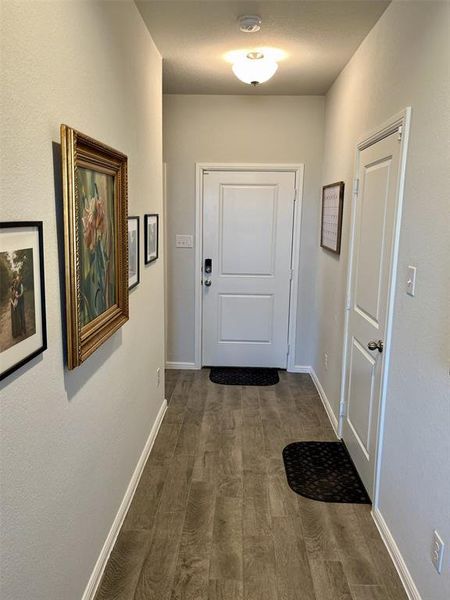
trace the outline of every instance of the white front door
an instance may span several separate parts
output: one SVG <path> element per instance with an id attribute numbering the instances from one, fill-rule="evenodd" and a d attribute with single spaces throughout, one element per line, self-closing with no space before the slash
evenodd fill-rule
<path id="1" fill-rule="evenodd" d="M 212 366 L 245 366 L 286 368 L 287 354 L 292 242 L 295 187 L 295 173 L 270 171 L 206 171 L 203 180 L 203 316 L 202 364 Z"/>
<path id="2" fill-rule="evenodd" d="M 351 284 L 351 303 L 347 333 L 346 413 L 343 424 L 343 437 L 369 495 L 373 493 L 382 372 L 385 354 L 383 348 L 385 337 L 391 267 L 393 256 L 394 230 L 398 192 L 401 142 L 396 132 L 361 151 L 359 155 L 359 189 L 355 204 L 355 225 L 353 243 Z"/>

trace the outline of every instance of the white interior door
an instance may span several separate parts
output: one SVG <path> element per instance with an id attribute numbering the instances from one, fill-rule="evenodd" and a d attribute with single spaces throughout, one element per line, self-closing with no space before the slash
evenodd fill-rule
<path id="1" fill-rule="evenodd" d="M 351 285 L 351 303 L 347 333 L 346 413 L 343 424 L 343 437 L 369 495 L 373 493 L 382 375 L 384 364 L 383 344 L 385 336 L 391 266 L 392 261 L 398 188 L 401 144 L 396 132 L 361 151 L 359 157 L 359 191 L 355 203 L 355 229 L 353 247 Z"/>
<path id="2" fill-rule="evenodd" d="M 203 184 L 203 279 L 202 364 L 212 366 L 245 366 L 286 368 L 287 353 L 292 241 L 295 188 L 295 173 L 270 171 L 209 171 L 204 173 Z M 211 272 L 206 272 L 210 260 Z"/>

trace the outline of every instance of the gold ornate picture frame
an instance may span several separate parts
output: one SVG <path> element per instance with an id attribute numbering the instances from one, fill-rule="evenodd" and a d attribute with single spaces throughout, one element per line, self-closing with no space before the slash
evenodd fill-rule
<path id="1" fill-rule="evenodd" d="M 65 125 L 61 125 L 62 170 L 64 209 L 65 281 L 66 299 L 67 355 L 68 368 L 73 369 L 83 362 L 128 320 L 128 236 L 127 213 L 127 156 Z"/>

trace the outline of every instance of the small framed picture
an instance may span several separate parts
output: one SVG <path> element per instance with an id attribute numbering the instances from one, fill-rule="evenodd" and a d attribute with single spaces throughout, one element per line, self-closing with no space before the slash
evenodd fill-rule
<path id="1" fill-rule="evenodd" d="M 139 255 L 140 243 L 139 238 L 140 224 L 140 220 L 138 216 L 129 216 L 128 219 L 128 289 L 131 290 L 139 284 L 140 278 L 140 269 L 139 265 L 140 259 Z"/>
<path id="2" fill-rule="evenodd" d="M 340 182 L 330 184 L 323 187 L 322 192 L 322 206 L 321 229 L 321 237 L 320 246 L 337 254 L 340 254 L 343 208 L 344 192 L 344 182 Z"/>
<path id="3" fill-rule="evenodd" d="M 154 261 L 158 258 L 159 230 L 159 214 L 145 214 L 145 264 L 148 264 Z"/>
<path id="4" fill-rule="evenodd" d="M 47 347 L 45 298 L 43 243 L 43 222 L 1 222 L 0 227 L 0 381 L 44 351 Z"/>

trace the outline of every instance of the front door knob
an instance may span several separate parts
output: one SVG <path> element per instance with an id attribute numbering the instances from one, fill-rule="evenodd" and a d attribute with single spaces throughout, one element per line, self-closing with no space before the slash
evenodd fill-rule
<path id="1" fill-rule="evenodd" d="M 377 340 L 379 341 L 370 341 L 368 344 L 368 349 L 372 351 L 377 350 L 381 353 L 383 352 L 383 341 L 381 340 Z"/>
<path id="2" fill-rule="evenodd" d="M 210 287 L 212 282 L 210 281 L 212 280 L 207 279 L 204 281 L 204 285 L 207 287 Z"/>

